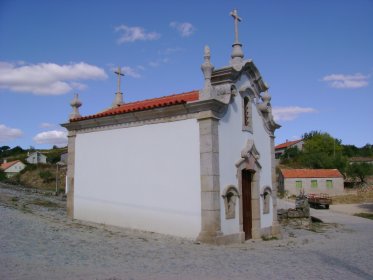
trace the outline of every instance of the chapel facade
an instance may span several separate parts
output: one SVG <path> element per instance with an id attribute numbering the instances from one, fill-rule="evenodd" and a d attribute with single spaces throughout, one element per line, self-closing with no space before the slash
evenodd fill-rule
<path id="1" fill-rule="evenodd" d="M 78 108 L 82 105 L 76 96 L 71 105 L 73 109 L 68 123 L 62 125 L 68 132 L 67 208 L 69 217 L 88 221 L 168 234 L 195 239 L 202 242 L 222 244 L 260 238 L 264 236 L 277 236 L 280 232 L 277 220 L 274 133 L 279 126 L 273 119 L 268 87 L 252 60 L 244 60 L 242 45 L 238 40 L 238 24 L 240 20 L 235 9 L 231 14 L 235 22 L 235 39 L 229 65 L 215 70 L 210 58 L 210 49 L 206 46 L 204 52 L 204 61 L 201 67 L 204 77 L 204 88 L 199 90 L 125 104 L 119 85 L 112 107 L 96 115 L 80 116 Z"/>

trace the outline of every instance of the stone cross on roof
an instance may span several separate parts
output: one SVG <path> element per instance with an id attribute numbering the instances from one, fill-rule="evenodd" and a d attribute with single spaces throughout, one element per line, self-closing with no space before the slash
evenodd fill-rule
<path id="1" fill-rule="evenodd" d="M 123 95 L 121 91 L 121 76 L 124 76 L 124 73 L 121 72 L 121 67 L 118 66 L 118 70 L 113 72 L 116 74 L 117 74 L 118 78 L 117 85 L 117 91 L 115 95 L 115 99 L 113 103 L 113 107 L 119 106 L 123 104 Z"/>
<path id="2" fill-rule="evenodd" d="M 121 92 L 120 86 L 121 82 L 121 76 L 124 76 L 124 73 L 121 72 L 121 67 L 118 66 L 118 70 L 113 72 L 118 75 L 118 81 L 117 83 L 118 87 L 117 92 Z"/>
<path id="3" fill-rule="evenodd" d="M 244 55 L 242 49 L 242 44 L 239 43 L 238 36 L 238 22 L 242 20 L 238 15 L 237 10 L 238 9 L 234 9 L 230 14 L 234 19 L 235 35 L 235 40 L 232 46 L 233 47 L 232 51 L 230 64 L 238 71 L 242 68 Z"/>
<path id="4" fill-rule="evenodd" d="M 237 13 L 237 9 L 235 9 L 229 14 L 234 18 L 235 30 L 235 42 L 233 43 L 237 44 L 239 43 L 238 36 L 238 22 L 242 20 L 238 15 Z"/>

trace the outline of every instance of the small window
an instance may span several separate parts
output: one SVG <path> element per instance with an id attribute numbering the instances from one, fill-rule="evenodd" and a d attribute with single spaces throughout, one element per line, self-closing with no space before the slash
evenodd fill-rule
<path id="1" fill-rule="evenodd" d="M 242 124 L 242 128 L 245 132 L 246 131 L 252 132 L 252 117 L 251 102 L 249 97 L 247 96 L 246 95 L 243 99 L 243 101 L 242 106 L 243 106 L 242 110 L 243 114 L 242 119 L 243 119 Z"/>
<path id="2" fill-rule="evenodd" d="M 296 188 L 302 188 L 302 182 L 303 181 L 300 180 L 296 181 Z"/>
<path id="3" fill-rule="evenodd" d="M 249 107 L 248 109 L 249 103 L 249 99 L 248 97 L 244 97 L 244 124 L 245 126 L 249 126 Z"/>
<path id="4" fill-rule="evenodd" d="M 311 180 L 311 187 L 313 188 L 317 188 L 318 187 L 318 183 L 317 180 Z"/>
<path id="5" fill-rule="evenodd" d="M 326 180 L 326 187 L 329 188 L 333 188 L 333 181 L 331 180 Z"/>

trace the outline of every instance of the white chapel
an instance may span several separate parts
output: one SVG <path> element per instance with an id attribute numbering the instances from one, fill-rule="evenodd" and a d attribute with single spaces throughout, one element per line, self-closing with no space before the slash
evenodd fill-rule
<path id="1" fill-rule="evenodd" d="M 238 23 L 240 19 L 235 9 L 231 14 L 235 25 L 235 39 L 229 65 L 215 70 L 210 60 L 210 49 L 206 46 L 204 50 L 204 61 L 201 67 L 204 77 L 204 87 L 198 91 L 193 91 L 130 103 L 124 102 L 119 85 L 112 107 L 94 115 L 82 116 L 78 112 L 81 103 L 76 96 L 71 105 L 73 109 L 68 122 L 62 125 L 68 132 L 67 210 L 70 218 L 185 237 L 208 243 L 223 244 L 279 235 L 276 200 L 277 190 L 275 177 L 274 132 L 279 126 L 273 119 L 268 87 L 252 59 L 245 60 L 241 44 L 238 39 Z M 122 72 L 118 69 L 118 82 Z"/>

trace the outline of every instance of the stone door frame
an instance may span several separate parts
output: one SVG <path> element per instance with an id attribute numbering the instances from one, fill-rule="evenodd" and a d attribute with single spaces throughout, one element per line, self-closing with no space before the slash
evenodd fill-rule
<path id="1" fill-rule="evenodd" d="M 251 188 L 251 202 L 252 224 L 251 235 L 252 239 L 259 239 L 261 236 L 260 209 L 260 195 L 259 176 L 261 169 L 261 167 L 258 161 L 259 155 L 252 140 L 248 140 L 244 148 L 241 153 L 241 159 L 236 163 L 237 171 L 237 175 L 240 196 L 239 205 L 239 214 L 240 232 L 242 237 L 246 236 L 243 230 L 243 211 L 242 188 L 242 171 L 244 170 L 248 171 L 252 173 Z"/>

